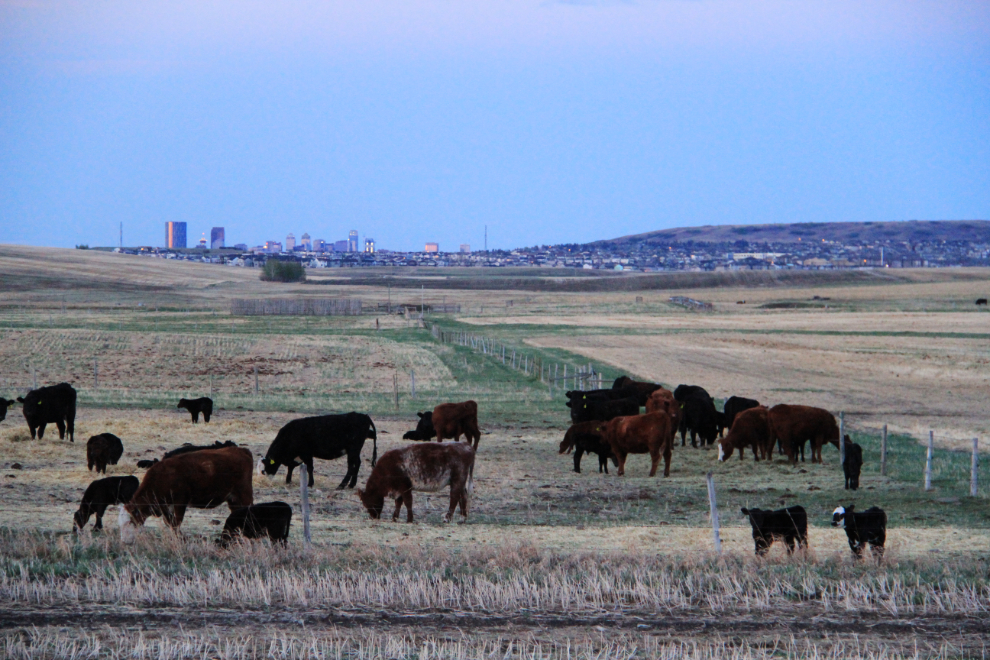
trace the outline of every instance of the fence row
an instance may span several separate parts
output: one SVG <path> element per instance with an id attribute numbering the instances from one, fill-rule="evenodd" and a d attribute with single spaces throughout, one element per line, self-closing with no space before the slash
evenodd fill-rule
<path id="1" fill-rule="evenodd" d="M 232 299 L 231 304 L 231 315 L 243 316 L 298 315 L 313 316 L 353 316 L 362 314 L 362 300 L 353 298 L 319 299 L 296 298 L 298 299 Z"/>

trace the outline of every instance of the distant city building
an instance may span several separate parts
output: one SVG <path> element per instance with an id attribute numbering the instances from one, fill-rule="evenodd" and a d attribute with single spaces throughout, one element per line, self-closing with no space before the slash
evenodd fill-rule
<path id="1" fill-rule="evenodd" d="M 266 252 L 273 253 L 280 253 L 282 250 L 282 243 L 275 241 L 266 241 L 264 248 Z"/>
<path id="2" fill-rule="evenodd" d="M 334 252 L 349 252 L 349 240 L 341 240 L 334 242 L 333 249 Z"/>
<path id="3" fill-rule="evenodd" d="M 296 244 L 294 235 L 291 233 L 289 233 L 286 238 L 285 245 L 285 249 L 290 252 L 294 250 Z"/>
<path id="4" fill-rule="evenodd" d="M 304 251 L 312 251 L 312 244 L 310 235 L 308 233 L 304 233 L 301 238 L 302 247 Z"/>
<path id="5" fill-rule="evenodd" d="M 210 244 L 210 249 L 220 249 L 225 247 L 225 231 L 223 227 L 214 227 L 211 229 Z"/>
<path id="6" fill-rule="evenodd" d="M 439 244 L 435 242 L 427 242 L 425 245 L 424 252 L 429 253 L 439 253 Z"/>
<path id="7" fill-rule="evenodd" d="M 366 238 L 364 242 L 364 253 L 375 253 L 375 242 L 373 238 Z"/>
<path id="8" fill-rule="evenodd" d="M 460 247 L 460 252 L 463 253 L 470 253 L 471 249 L 470 244 L 461 244 Z"/>
<path id="9" fill-rule="evenodd" d="M 351 230 L 348 235 L 348 252 L 358 252 L 358 234 L 357 230 Z"/>
<path id="10" fill-rule="evenodd" d="M 204 233 L 201 237 L 201 238 L 198 242 L 197 248 L 202 249 L 206 249 L 207 247 L 207 240 Z"/>
<path id="11" fill-rule="evenodd" d="M 248 247 L 247 245 L 242 243 L 239 243 L 234 245 L 234 249 L 242 251 L 247 251 Z"/>
<path id="12" fill-rule="evenodd" d="M 321 239 L 314 239 L 313 242 L 312 250 L 316 252 L 325 252 L 327 244 L 325 240 Z"/>
<path id="13" fill-rule="evenodd" d="M 186 248 L 186 234 L 187 222 L 173 222 L 166 222 L 166 248 L 173 249 Z"/>

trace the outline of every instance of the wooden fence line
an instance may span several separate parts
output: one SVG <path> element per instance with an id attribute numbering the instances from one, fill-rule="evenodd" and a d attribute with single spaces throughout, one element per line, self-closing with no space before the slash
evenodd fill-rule
<path id="1" fill-rule="evenodd" d="M 232 299 L 231 304 L 231 314 L 241 316 L 283 316 L 296 315 L 319 316 L 353 316 L 362 314 L 362 303 L 360 299 L 343 298 L 331 299 L 310 299 L 306 298 L 292 299 Z"/>

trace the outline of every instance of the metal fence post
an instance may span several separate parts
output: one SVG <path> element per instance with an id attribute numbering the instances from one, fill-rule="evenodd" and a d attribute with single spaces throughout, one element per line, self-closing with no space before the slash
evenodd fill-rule
<path id="1" fill-rule="evenodd" d="M 973 444 L 971 466 L 971 472 L 970 495 L 976 498 L 978 491 L 978 438 L 973 438 Z"/>
<path id="2" fill-rule="evenodd" d="M 933 453 L 933 431 L 930 429 L 926 461 L 924 488 L 927 491 L 931 490 L 932 465 Z"/>
<path id="3" fill-rule="evenodd" d="M 708 472 L 706 476 L 707 485 L 710 508 L 711 521 L 713 532 L 714 544 L 717 554 L 722 552 L 719 528 L 719 522 L 714 481 L 712 472 Z"/>
<path id="4" fill-rule="evenodd" d="M 881 444 L 881 449 L 880 470 L 881 476 L 886 476 L 887 460 L 887 452 L 888 430 L 887 424 L 885 424 L 882 429 Z"/>
<path id="5" fill-rule="evenodd" d="M 306 463 L 300 464 L 300 487 L 301 505 L 303 521 L 303 534 L 306 547 L 309 547 L 311 543 L 310 522 L 310 515 L 308 493 L 308 484 L 309 476 Z"/>

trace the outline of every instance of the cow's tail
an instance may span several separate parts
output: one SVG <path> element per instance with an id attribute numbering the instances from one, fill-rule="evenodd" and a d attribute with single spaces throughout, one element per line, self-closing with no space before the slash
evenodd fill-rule
<path id="1" fill-rule="evenodd" d="M 372 467 L 375 467 L 377 460 L 377 430 L 373 421 L 369 419 L 371 427 L 374 432 L 373 445 L 373 454 L 371 463 Z"/>

